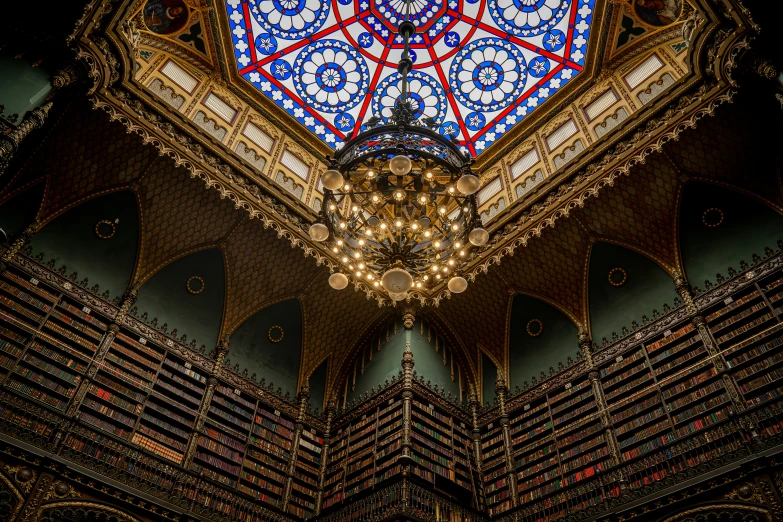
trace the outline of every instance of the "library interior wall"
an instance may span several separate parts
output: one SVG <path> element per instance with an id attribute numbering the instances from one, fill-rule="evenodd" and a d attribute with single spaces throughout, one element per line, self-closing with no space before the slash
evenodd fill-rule
<path id="1" fill-rule="evenodd" d="M 373 386 L 377 387 L 398 374 L 402 369 L 401 363 L 406 346 L 409 341 L 414 360 L 414 372 L 442 388 L 458 397 L 459 393 L 455 364 L 455 380 L 451 380 L 451 347 L 447 346 L 447 363 L 443 365 L 443 338 L 438 339 L 439 351 L 435 351 L 436 334 L 433 328 L 428 341 L 428 328 L 425 323 L 423 335 L 421 331 L 421 324 L 418 320 L 411 330 L 405 330 L 402 324 L 398 324 L 396 335 L 389 329 L 389 342 L 382 342 L 380 350 L 377 349 L 377 337 L 374 346 L 369 347 L 373 350 L 373 360 L 369 361 L 365 347 L 364 373 L 361 373 L 361 355 L 357 356 L 358 361 L 355 390 L 349 381 L 348 396 L 349 401 L 369 391 Z"/>
<path id="2" fill-rule="evenodd" d="M 121 191 L 92 199 L 67 211 L 42 227 L 35 235 L 31 243 L 34 256 L 42 252 L 46 262 L 54 258 L 56 269 L 65 264 L 67 276 L 76 271 L 79 279 L 88 278 L 90 285 L 99 284 L 101 293 L 108 289 L 112 298 L 124 294 L 131 280 L 139 242 L 138 209 L 135 194 L 129 191 Z M 115 226 L 116 233 L 109 239 L 100 239 L 95 232 L 95 227 L 99 220 L 119 221 Z"/>
<path id="3" fill-rule="evenodd" d="M 167 324 L 169 333 L 176 328 L 178 337 L 186 333 L 188 342 L 195 338 L 198 347 L 203 343 L 209 353 L 217 344 L 222 315 L 225 290 L 225 272 L 222 252 L 215 247 L 187 255 L 172 262 L 162 268 L 141 286 L 135 305 L 139 314 L 147 313 L 149 319 L 158 318 L 158 325 Z M 199 293 L 190 293 L 187 289 L 188 279 L 192 276 L 202 277 L 204 283 L 203 290 Z M 192 287 L 197 288 L 195 281 Z"/>
<path id="4" fill-rule="evenodd" d="M 290 299 L 267 307 L 247 319 L 230 337 L 228 358 L 230 366 L 239 365 L 240 371 L 247 369 L 248 375 L 256 375 L 259 382 L 263 377 L 267 385 L 273 382 L 275 390 L 280 387 L 283 393 L 290 392 L 292 396 L 297 393 L 298 375 L 302 346 L 302 313 L 299 299 Z M 283 332 L 282 340 L 273 343 L 270 339 L 270 329 L 274 326 L 279 326 Z M 279 338 L 277 328 L 271 334 L 273 339 Z"/>
<path id="5" fill-rule="evenodd" d="M 319 411 L 323 411 L 326 405 L 326 400 L 325 395 L 328 366 L 328 358 L 309 376 L 310 398 L 309 403 L 313 409 L 317 409 Z"/>
<path id="6" fill-rule="evenodd" d="M 482 386 L 482 402 L 485 404 L 493 404 L 496 397 L 495 389 L 497 376 L 497 367 L 488 356 L 486 356 L 484 352 L 481 352 Z"/>
<path id="7" fill-rule="evenodd" d="M 35 67 L 26 59 L 0 55 L 0 105 L 4 106 L 3 114 L 7 117 L 14 114 L 18 114 L 17 125 L 21 122 L 27 112 L 42 105 L 52 89 L 49 78 L 50 74 L 45 68 Z"/>
<path id="8" fill-rule="evenodd" d="M 518 386 L 522 389 L 524 382 L 531 383 L 534 375 L 538 381 L 542 372 L 548 377 L 550 366 L 557 370 L 558 362 L 566 363 L 569 356 L 574 360 L 578 351 L 578 328 L 565 315 L 554 307 L 530 296 L 519 294 L 514 297 L 510 318 L 509 357 L 510 387 Z M 533 322 L 528 333 L 528 324 L 535 320 L 539 320 L 544 327 L 537 336 L 537 323 Z"/>
<path id="9" fill-rule="evenodd" d="M 728 267 L 740 268 L 739 264 L 741 260 L 751 263 L 753 253 L 763 256 L 765 247 L 776 249 L 778 240 L 783 239 L 783 216 L 762 202 L 729 189 L 706 183 L 687 183 L 684 188 L 680 208 L 679 232 L 682 257 L 687 277 L 691 285 L 704 289 L 705 279 L 716 284 L 716 273 L 726 276 Z M 704 212 L 711 208 L 718 208 L 723 212 L 724 220 L 719 227 L 705 227 L 702 218 Z"/>
<path id="10" fill-rule="evenodd" d="M 33 222 L 43 197 L 45 183 L 39 183 L 33 186 L 9 199 L 0 205 L 0 226 L 5 232 L 8 238 L 11 240 L 18 235 L 28 226 Z"/>
<path id="11" fill-rule="evenodd" d="M 612 332 L 620 333 L 623 327 L 631 329 L 633 320 L 641 324 L 642 316 L 646 315 L 651 318 L 653 309 L 662 310 L 664 302 L 672 306 L 677 295 L 672 277 L 654 262 L 638 253 L 617 245 L 601 242 L 592 246 L 589 263 L 588 292 L 591 333 L 593 340 L 600 344 L 603 337 L 611 339 Z M 620 286 L 613 286 L 609 280 L 609 272 L 615 268 L 620 268 L 626 272 L 627 276 L 625 283 Z"/>

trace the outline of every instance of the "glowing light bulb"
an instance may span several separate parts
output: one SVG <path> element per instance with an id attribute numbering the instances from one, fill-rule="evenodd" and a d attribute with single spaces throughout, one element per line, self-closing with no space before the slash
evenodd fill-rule
<path id="1" fill-rule="evenodd" d="M 373 195 L 372 197 L 372 201 L 377 203 L 379 200 L 380 199 L 378 195 Z"/>
<path id="2" fill-rule="evenodd" d="M 469 212 L 469 208 L 466 206 L 462 208 L 463 213 L 467 214 Z"/>
<path id="3" fill-rule="evenodd" d="M 365 245 L 365 243 L 364 239 L 359 239 L 358 244 L 361 246 Z"/>
<path id="4" fill-rule="evenodd" d="M 344 240 L 338 240 L 337 242 L 338 246 L 342 246 L 344 244 L 343 241 Z"/>
<path id="5" fill-rule="evenodd" d="M 362 272 L 357 270 L 356 273 L 355 271 L 357 277 L 360 277 L 362 274 Z"/>
<path id="6" fill-rule="evenodd" d="M 428 171 L 425 175 L 427 179 L 432 179 L 433 177 L 433 173 Z"/>
<path id="7" fill-rule="evenodd" d="M 439 269 L 438 265 L 433 265 L 432 267 L 432 271 L 435 272 L 437 272 Z"/>
<path id="8" fill-rule="evenodd" d="M 365 234 L 368 236 L 371 236 L 373 232 L 372 230 L 368 228 L 368 229 L 365 230 Z"/>
<path id="9" fill-rule="evenodd" d="M 438 209 L 438 210 L 441 215 L 445 214 L 447 210 L 446 207 L 442 206 Z"/>
<path id="10" fill-rule="evenodd" d="M 440 280 L 441 279 L 441 275 L 439 274 L 437 274 L 436 277 L 437 280 Z"/>
<path id="11" fill-rule="evenodd" d="M 423 278 L 424 281 L 426 281 L 430 278 L 429 277 L 428 275 L 424 275 Z"/>
<path id="12" fill-rule="evenodd" d="M 347 223 L 345 222 L 341 222 L 340 225 L 339 225 L 341 229 L 345 229 L 347 227 Z"/>
<path id="13" fill-rule="evenodd" d="M 454 248 L 461 248 L 462 245 L 461 242 L 457 241 L 454 246 L 456 247 Z"/>
<path id="14" fill-rule="evenodd" d="M 464 250 L 463 250 L 459 252 L 459 256 L 464 257 L 466 253 L 465 252 Z"/>
<path id="15" fill-rule="evenodd" d="M 435 242 L 434 240 L 433 246 L 436 248 L 440 248 L 441 246 L 441 242 L 436 240 Z"/>
<path id="16" fill-rule="evenodd" d="M 351 187 L 351 185 L 347 183 L 343 187 L 345 191 L 350 191 Z"/>
<path id="17" fill-rule="evenodd" d="M 411 225 L 411 229 L 415 231 L 416 230 L 417 230 L 419 226 L 418 223 L 414 223 Z"/>
<path id="18" fill-rule="evenodd" d="M 421 197 L 420 195 L 419 202 L 422 204 L 426 204 L 427 202 L 427 197 L 423 195 Z"/>
<path id="19" fill-rule="evenodd" d="M 349 258 L 346 256 L 345 255 L 342 259 L 343 264 L 344 263 L 348 263 L 349 262 Z"/>
<path id="20" fill-rule="evenodd" d="M 459 225 L 456 223 L 455 223 L 451 225 L 451 229 L 454 231 L 455 231 L 459 230 Z"/>
<path id="21" fill-rule="evenodd" d="M 367 273 L 367 279 L 369 280 L 373 280 L 374 277 L 373 276 L 371 273 Z"/>
<path id="22" fill-rule="evenodd" d="M 366 268 L 365 267 L 364 263 L 359 263 L 358 268 L 362 269 Z"/>
<path id="23" fill-rule="evenodd" d="M 453 266 L 455 263 L 453 259 L 449 259 L 448 264 L 448 265 Z"/>
<path id="24" fill-rule="evenodd" d="M 403 199 L 405 195 L 404 192 L 400 191 L 396 191 L 394 195 L 395 199 L 400 200 L 402 200 Z"/>
<path id="25" fill-rule="evenodd" d="M 417 282 L 416 285 L 417 288 L 421 288 L 422 287 L 422 283 L 421 282 Z"/>
<path id="26" fill-rule="evenodd" d="M 336 210 L 336 205 L 332 203 L 332 204 L 329 205 L 329 210 L 332 211 Z"/>
<path id="27" fill-rule="evenodd" d="M 369 179 L 373 178 L 375 174 L 374 173 L 372 170 L 368 170 L 366 174 L 367 178 Z"/>
<path id="28" fill-rule="evenodd" d="M 380 283 L 377 281 L 376 281 L 373 283 L 375 287 L 378 287 Z"/>
<path id="29" fill-rule="evenodd" d="M 352 211 L 354 212 L 358 212 L 359 208 L 357 205 L 353 205 L 352 207 Z"/>
<path id="30" fill-rule="evenodd" d="M 399 228 L 402 227 L 402 223 L 403 224 L 401 220 L 396 220 L 395 222 L 395 226 Z"/>
<path id="31" fill-rule="evenodd" d="M 339 251 L 340 250 L 336 247 L 332 247 L 334 248 L 332 249 L 334 253 L 338 253 Z"/>
<path id="32" fill-rule="evenodd" d="M 454 194 L 455 190 L 456 189 L 452 186 L 449 186 L 447 190 L 448 190 L 449 194 Z"/>
<path id="33" fill-rule="evenodd" d="M 424 232 L 425 237 L 429 238 L 430 236 L 431 238 L 431 232 L 428 230 Z"/>
<path id="34" fill-rule="evenodd" d="M 360 259 L 361 257 L 361 253 L 359 252 L 355 252 L 354 254 L 354 258 L 356 259 Z"/>
<path id="35" fill-rule="evenodd" d="M 444 274 L 448 274 L 449 270 L 447 267 L 444 267 L 442 271 Z"/>
<path id="36" fill-rule="evenodd" d="M 381 223 L 380 226 L 381 229 L 384 230 L 388 227 L 387 226 L 386 223 Z"/>

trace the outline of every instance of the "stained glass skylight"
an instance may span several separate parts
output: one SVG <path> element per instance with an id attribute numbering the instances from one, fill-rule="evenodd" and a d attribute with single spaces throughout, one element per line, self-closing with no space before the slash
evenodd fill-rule
<path id="1" fill-rule="evenodd" d="M 414 69 L 410 75 L 410 90 L 420 116 L 433 118 L 438 124 L 440 133 L 456 137 L 462 148 L 476 157 L 583 70 L 595 0 L 411 0 L 411 18 L 417 29 L 411 44 Z M 375 115 L 388 119 L 400 93 L 400 76 L 396 68 L 402 52 L 402 40 L 394 33 L 404 14 L 405 0 L 227 0 L 226 5 L 239 75 L 334 149 L 360 131 L 363 123 Z"/>

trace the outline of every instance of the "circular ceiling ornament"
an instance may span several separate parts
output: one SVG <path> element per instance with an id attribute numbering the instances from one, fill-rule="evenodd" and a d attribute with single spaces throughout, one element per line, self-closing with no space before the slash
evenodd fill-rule
<path id="1" fill-rule="evenodd" d="M 249 0 L 251 14 L 259 24 L 273 35 L 291 40 L 297 40 L 308 37 L 317 31 L 328 18 L 331 4 L 331 0 Z"/>
<path id="2" fill-rule="evenodd" d="M 499 26 L 512 35 L 529 37 L 548 32 L 558 24 L 568 10 L 569 3 L 561 0 L 489 0 L 488 4 L 491 16 Z"/>
<path id="3" fill-rule="evenodd" d="M 704 226 L 708 228 L 717 228 L 723 223 L 724 219 L 724 215 L 722 211 L 718 208 L 712 207 L 714 208 L 707 208 L 702 215 L 702 221 Z"/>
<path id="4" fill-rule="evenodd" d="M 413 109 L 413 118 L 432 118 L 438 123 L 442 123 L 446 113 L 447 98 L 443 89 L 436 80 L 427 74 L 417 70 L 412 70 L 409 74 L 408 97 Z M 373 114 L 380 115 L 385 120 L 391 118 L 395 108 L 398 107 L 402 91 L 402 76 L 398 73 L 393 73 L 383 80 L 375 91 L 372 107 Z"/>
<path id="5" fill-rule="evenodd" d="M 537 319 L 531 319 L 526 326 L 526 330 L 529 336 L 536 337 L 540 336 L 543 332 L 543 324 L 541 320 Z"/>
<path id="6" fill-rule="evenodd" d="M 460 86 L 453 91 L 458 100 L 467 107 L 477 111 L 495 111 L 503 109 L 519 97 L 525 86 L 526 63 L 523 54 L 517 46 L 498 38 L 485 38 L 470 43 L 455 57 L 450 69 L 451 82 Z M 475 125 L 477 129 L 483 127 L 482 123 Z"/>
<path id="7" fill-rule="evenodd" d="M 101 220 L 96 223 L 94 228 L 94 232 L 96 236 L 100 239 L 104 240 L 111 239 L 116 233 L 116 226 L 114 222 L 107 220 Z"/>
<path id="8" fill-rule="evenodd" d="M 624 269 L 619 267 L 615 267 L 609 271 L 608 276 L 608 280 L 611 285 L 615 287 L 620 287 L 624 285 L 627 281 L 627 274 Z"/>
<path id="9" fill-rule="evenodd" d="M 284 331 L 281 326 L 276 325 L 272 325 L 268 331 L 268 338 L 270 342 L 274 343 L 278 343 L 282 341 L 284 337 Z"/>
<path id="10" fill-rule="evenodd" d="M 294 81 L 297 92 L 308 104 L 317 109 L 329 113 L 342 113 L 355 107 L 365 96 L 367 92 L 369 73 L 365 60 L 355 49 L 343 42 L 336 40 L 320 40 L 305 48 L 295 61 L 295 68 L 299 73 L 295 75 Z"/>
<path id="11" fill-rule="evenodd" d="M 197 295 L 203 292 L 205 288 L 205 284 L 204 279 L 199 276 L 193 276 L 188 277 L 186 284 L 186 289 L 190 294 Z"/>
<path id="12" fill-rule="evenodd" d="M 147 0 L 144 6 L 142 15 L 144 24 L 151 32 L 161 35 L 171 35 L 183 29 L 186 25 L 190 15 L 190 10 L 183 0 Z"/>

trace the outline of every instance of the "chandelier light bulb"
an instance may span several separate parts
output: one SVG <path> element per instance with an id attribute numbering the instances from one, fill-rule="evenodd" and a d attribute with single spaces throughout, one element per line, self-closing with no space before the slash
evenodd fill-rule
<path id="1" fill-rule="evenodd" d="M 438 265 L 433 265 L 431 269 L 433 270 L 431 271 L 437 272 L 439 269 Z"/>
<path id="2" fill-rule="evenodd" d="M 346 256 L 345 255 L 342 259 L 343 264 L 344 263 L 348 263 L 349 262 L 349 258 Z"/>
<path id="3" fill-rule="evenodd" d="M 486 244 L 489 238 L 488 232 L 484 228 L 478 227 L 470 231 L 469 238 L 470 243 L 476 246 L 482 246 Z"/>
<path id="4" fill-rule="evenodd" d="M 357 277 L 360 277 L 362 274 L 362 272 L 358 270 L 355 272 Z"/>
<path id="5" fill-rule="evenodd" d="M 438 210 L 441 215 L 444 215 L 447 211 L 446 207 L 442 206 L 438 209 Z"/>
<path id="6" fill-rule="evenodd" d="M 359 259 L 361 258 L 361 253 L 359 252 L 355 252 L 354 254 L 354 258 Z"/>
<path id="7" fill-rule="evenodd" d="M 433 173 L 429 171 L 425 174 L 425 175 L 427 179 L 431 180 L 433 177 Z"/>
<path id="8" fill-rule="evenodd" d="M 373 232 L 372 230 L 368 228 L 368 229 L 365 230 L 365 234 L 368 236 L 370 236 L 374 233 Z"/>
<path id="9" fill-rule="evenodd" d="M 406 270 L 396 267 L 387 271 L 383 276 L 381 280 L 381 283 L 388 293 L 406 293 L 413 285 L 413 280 L 410 274 Z"/>
<path id="10" fill-rule="evenodd" d="M 366 174 L 367 178 L 370 179 L 374 177 L 374 172 L 372 170 L 368 170 Z"/>
<path id="11" fill-rule="evenodd" d="M 376 194 L 372 196 L 372 201 L 377 203 L 379 200 L 380 199 L 378 195 Z"/>
<path id="12" fill-rule="evenodd" d="M 329 210 L 332 211 L 336 210 L 337 207 L 336 206 L 334 203 L 331 203 L 329 206 Z"/>
<path id="13" fill-rule="evenodd" d="M 462 212 L 465 214 L 468 214 L 469 212 L 469 208 L 466 206 L 462 208 Z"/>
<path id="14" fill-rule="evenodd" d="M 465 256 L 466 252 L 463 250 L 462 249 L 459 253 L 460 256 L 463 257 Z"/>
<path id="15" fill-rule="evenodd" d="M 401 228 L 403 224 L 401 220 L 396 220 L 395 223 L 396 227 Z"/>
<path id="16" fill-rule="evenodd" d="M 367 279 L 371 281 L 375 278 L 373 276 L 372 274 L 368 272 L 367 275 Z"/>
<path id="17" fill-rule="evenodd" d="M 431 238 L 431 232 L 428 230 L 424 232 L 425 237 L 429 238 L 430 236 Z"/>
<path id="18" fill-rule="evenodd" d="M 436 240 L 435 242 L 434 240 L 433 246 L 438 249 L 440 249 L 441 245 L 441 242 Z"/>
<path id="19" fill-rule="evenodd" d="M 350 191 L 351 187 L 349 183 L 346 183 L 343 187 L 346 192 L 349 191 Z"/>
<path id="20" fill-rule="evenodd" d="M 454 248 L 461 248 L 462 245 L 460 241 L 456 241 L 458 242 L 455 242 L 454 246 L 456 247 Z"/>
<path id="21" fill-rule="evenodd" d="M 365 244 L 365 243 L 364 239 L 359 239 L 358 243 L 360 246 L 364 246 Z"/>
<path id="22" fill-rule="evenodd" d="M 358 212 L 359 211 L 359 207 L 357 205 L 353 205 L 352 207 L 352 211 L 354 212 Z"/>
<path id="23" fill-rule="evenodd" d="M 453 266 L 455 263 L 453 259 L 449 259 L 448 264 L 448 265 Z"/>
<path id="24" fill-rule="evenodd" d="M 412 165 L 411 161 L 409 157 L 405 155 L 397 155 L 390 160 L 389 164 L 389 168 L 394 175 L 401 176 L 407 175 L 411 171 Z"/>
<path id="25" fill-rule="evenodd" d="M 315 223 L 309 227 L 309 235 L 314 241 L 321 242 L 325 241 L 329 236 L 329 231 L 326 225 L 322 223 Z"/>
<path id="26" fill-rule="evenodd" d="M 457 223 L 453 223 L 451 226 L 452 231 L 458 231 L 459 229 L 459 224 Z"/>
<path id="27" fill-rule="evenodd" d="M 342 229 L 346 229 L 347 225 L 347 223 L 343 221 L 341 223 L 340 221 L 339 227 Z"/>
<path id="28" fill-rule="evenodd" d="M 449 280 L 448 285 L 448 289 L 453 293 L 461 293 L 465 291 L 468 285 L 467 280 L 460 276 L 454 276 Z"/>
<path id="29" fill-rule="evenodd" d="M 439 274 L 437 274 L 436 277 L 437 280 L 440 280 L 441 279 L 441 275 Z"/>
<path id="30" fill-rule="evenodd" d="M 394 197 L 399 201 L 405 198 L 405 193 L 402 191 L 399 190 L 395 192 Z"/>
<path id="31" fill-rule="evenodd" d="M 449 194 L 454 194 L 455 192 L 455 188 L 453 186 L 449 186 L 447 190 L 448 190 Z"/>
<path id="32" fill-rule="evenodd" d="M 416 231 L 419 227 L 418 223 L 412 223 L 411 225 L 411 229 L 415 231 Z"/>
<path id="33" fill-rule="evenodd" d="M 344 177 L 339 171 L 330 169 L 325 172 L 322 176 L 322 183 L 325 188 L 331 190 L 336 190 L 340 188 L 344 181 Z"/>
<path id="34" fill-rule="evenodd" d="M 421 288 L 422 287 L 422 283 L 421 282 L 417 282 L 416 285 L 417 288 Z"/>
<path id="35" fill-rule="evenodd" d="M 359 263 L 358 266 L 359 269 L 364 269 L 365 267 L 364 263 Z"/>
<path id="36" fill-rule="evenodd" d="M 342 246 L 344 244 L 343 241 L 344 240 L 338 240 L 337 243 L 338 246 Z"/>
<path id="37" fill-rule="evenodd" d="M 381 284 L 377 281 L 376 281 L 373 283 L 375 287 L 377 287 Z"/>
<path id="38" fill-rule="evenodd" d="M 337 290 L 341 290 L 347 287 L 349 281 L 347 276 L 338 272 L 333 274 L 329 278 L 329 283 L 332 288 Z"/>
<path id="39" fill-rule="evenodd" d="M 426 281 L 429 279 L 429 276 L 425 274 L 423 277 L 423 280 Z"/>
<path id="40" fill-rule="evenodd" d="M 339 251 L 340 250 L 336 247 L 332 247 L 334 248 L 332 249 L 334 253 L 338 253 Z"/>
<path id="41" fill-rule="evenodd" d="M 420 203 L 424 205 L 425 204 L 427 203 L 427 197 L 423 195 L 419 198 Z"/>
<path id="42" fill-rule="evenodd" d="M 467 195 L 471 195 L 475 193 L 480 187 L 480 182 L 478 177 L 472 174 L 463 174 L 457 182 L 457 188 L 462 194 Z"/>
<path id="43" fill-rule="evenodd" d="M 380 224 L 380 228 L 383 230 L 385 230 L 387 227 L 386 223 L 381 222 L 383 223 Z"/>

